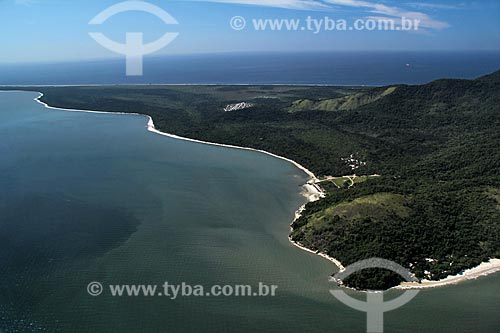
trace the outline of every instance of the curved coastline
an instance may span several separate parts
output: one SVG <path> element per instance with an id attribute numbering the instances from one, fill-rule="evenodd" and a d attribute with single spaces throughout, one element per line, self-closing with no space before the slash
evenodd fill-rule
<path id="1" fill-rule="evenodd" d="M 314 251 L 304 246 L 299 242 L 293 241 L 290 234 L 288 238 L 291 243 L 295 246 L 307 252 L 315 254 L 333 263 L 337 266 L 340 271 L 342 271 L 345 269 L 341 262 L 339 260 L 327 255 L 327 254 L 318 251 Z M 302 213 L 305 209 L 307 204 L 303 204 L 295 213 L 295 217 L 294 219 L 290 225 L 290 230 L 292 233 L 293 229 L 293 224 L 297 219 L 301 217 Z M 309 198 L 309 202 L 313 201 L 317 201 L 315 200 L 311 200 L 311 198 Z"/>
<path id="2" fill-rule="evenodd" d="M 308 182 L 304 185 L 304 191 L 303 194 L 307 197 L 309 202 L 315 201 L 325 196 L 324 191 L 320 190 L 312 192 L 310 187 L 305 185 L 312 184 L 316 183 L 318 179 L 312 172 L 300 164 L 290 159 L 263 150 L 226 144 L 221 144 L 183 137 L 176 135 L 163 132 L 155 128 L 154 122 L 151 116 L 139 113 L 115 112 L 88 110 L 72 109 L 53 107 L 40 100 L 44 95 L 42 92 L 36 92 L 40 95 L 33 100 L 41 104 L 46 108 L 50 109 L 73 112 L 82 112 L 102 114 L 134 115 L 148 118 L 147 130 L 153 133 L 180 140 L 229 148 L 247 150 L 262 153 L 289 162 L 309 176 Z M 390 289 L 398 289 L 402 290 L 413 289 L 425 289 L 457 284 L 461 282 L 476 279 L 480 277 L 492 274 L 500 271 L 500 259 L 491 258 L 488 262 L 484 262 L 477 266 L 466 270 L 462 273 L 439 280 L 434 281 L 430 280 L 422 280 L 421 282 L 405 283 Z M 345 269 L 340 261 L 323 253 L 309 249 L 298 242 L 293 241 L 289 235 L 289 241 L 295 246 L 303 250 L 317 255 L 335 264 L 341 270 Z M 295 213 L 295 218 L 292 223 L 300 217 L 305 208 L 306 204 L 303 204 Z M 8 90 L 10 91 L 33 92 L 24 90 Z M 0 90 L 0 92 L 9 92 L 5 91 Z"/>
<path id="3" fill-rule="evenodd" d="M 435 288 L 445 286 L 455 285 L 461 282 L 470 280 L 474 280 L 480 277 L 489 275 L 500 271 L 500 259 L 491 258 L 488 262 L 483 262 L 477 266 L 463 271 L 462 273 L 455 275 L 451 275 L 443 279 L 434 281 L 425 279 L 420 282 L 404 282 L 393 288 L 396 289 L 402 290 L 417 289 L 422 289 Z"/>
<path id="4" fill-rule="evenodd" d="M 198 143 L 211 145 L 229 148 L 246 150 L 253 151 L 261 153 L 277 158 L 284 160 L 292 164 L 304 172 L 310 177 L 309 182 L 314 182 L 318 179 L 312 172 L 303 166 L 296 162 L 292 160 L 285 157 L 274 154 L 263 150 L 226 144 L 222 144 L 210 142 L 189 138 L 183 137 L 176 135 L 168 133 L 162 132 L 155 128 L 154 122 L 151 116 L 145 114 L 128 112 L 117 112 L 99 111 L 91 110 L 69 109 L 63 108 L 53 107 L 44 102 L 40 100 L 45 94 L 38 92 L 40 95 L 36 98 L 34 100 L 49 109 L 61 110 L 63 111 L 92 113 L 103 114 L 128 115 L 133 115 L 145 117 L 148 119 L 147 130 L 154 133 L 176 139 Z"/>

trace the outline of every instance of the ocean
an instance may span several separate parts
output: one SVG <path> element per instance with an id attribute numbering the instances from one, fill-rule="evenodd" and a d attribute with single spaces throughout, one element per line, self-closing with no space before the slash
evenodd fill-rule
<path id="1" fill-rule="evenodd" d="M 169 56 L 156 56 L 146 57 L 144 63 L 144 75 L 139 77 L 126 77 L 125 72 L 125 59 L 93 61 L 74 63 L 0 65 L 0 85 L 75 85 L 98 84 L 310 84 L 333 85 L 365 85 L 420 84 L 442 78 L 475 78 L 500 69 L 500 52 L 439 52 L 334 52 L 312 53 L 247 53 Z"/>
<path id="2" fill-rule="evenodd" d="M 308 176 L 289 162 L 258 152 L 207 145 L 166 137 L 147 131 L 147 117 L 133 115 L 97 114 L 48 109 L 33 100 L 38 94 L 31 92 L 0 92 L 0 332 L 136 332 L 140 331 L 163 332 L 363 332 L 366 328 L 366 315 L 340 303 L 328 292 L 335 286 L 327 278 L 337 270 L 333 263 L 297 248 L 288 241 L 289 225 L 297 208 L 306 201 L 300 193 Z M 384 315 L 385 332 L 496 332 L 500 326 L 500 275 L 496 274 L 457 285 L 421 291 L 409 304 Z M 106 286 L 120 284 L 141 284 L 162 285 L 166 280 L 171 284 L 212 285 L 257 285 L 261 283 L 278 286 L 275 296 L 187 296 L 174 299 L 157 294 L 153 296 L 112 296 Z M 103 294 L 91 296 L 87 289 L 90 282 L 98 282 L 105 286 Z M 389 291 L 384 297 L 393 298 L 400 291 Z M 361 293 L 349 292 L 353 296 L 364 298 Z"/>

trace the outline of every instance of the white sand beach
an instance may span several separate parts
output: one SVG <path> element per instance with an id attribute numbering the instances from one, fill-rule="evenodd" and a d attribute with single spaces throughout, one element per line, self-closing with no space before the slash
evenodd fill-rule
<path id="1" fill-rule="evenodd" d="M 43 96 L 43 92 L 39 94 L 35 101 L 47 107 L 45 108 L 66 111 L 105 114 L 134 115 L 145 117 L 148 119 L 147 130 L 154 133 L 176 139 L 236 149 L 248 150 L 262 153 L 287 161 L 306 173 L 309 177 L 309 181 L 304 186 L 304 194 L 310 202 L 318 200 L 326 195 L 316 183 L 320 181 L 311 171 L 293 160 L 263 150 L 209 142 L 187 138 L 159 131 L 155 128 L 153 120 L 150 116 L 138 113 L 113 112 L 85 110 L 59 108 L 50 106 L 40 100 Z M 500 271 L 500 259 L 490 259 L 490 262 L 481 263 L 479 266 L 466 270 L 461 274 L 450 276 L 444 279 L 436 281 L 422 280 L 420 283 L 416 282 L 406 282 L 394 288 L 397 289 L 416 289 L 433 288 L 443 286 L 456 284 L 464 281 L 471 280 Z M 320 256 L 334 263 L 341 271 L 345 268 L 340 261 L 325 254 L 308 249 L 301 244 L 293 241 L 289 238 L 290 242 L 294 245 L 303 250 Z M 300 217 L 305 208 L 305 204 L 296 211 L 294 221 Z"/>
<path id="2" fill-rule="evenodd" d="M 463 273 L 445 278 L 440 280 L 434 281 L 424 279 L 420 283 L 416 282 L 405 282 L 394 288 L 403 290 L 410 289 L 419 289 L 432 288 L 456 284 L 464 281 L 477 279 L 477 278 L 491 274 L 496 272 L 500 272 L 500 259 L 490 259 L 489 262 L 484 262 L 479 265 L 475 267 L 464 271 Z"/>
<path id="3" fill-rule="evenodd" d="M 183 137 L 176 135 L 159 131 L 155 127 L 153 119 L 148 115 L 137 113 L 114 112 L 102 111 L 71 109 L 59 108 L 50 106 L 40 100 L 45 94 L 38 92 L 40 95 L 34 100 L 37 102 L 47 107 L 45 108 L 65 111 L 82 112 L 102 114 L 134 115 L 145 117 L 148 119 L 147 127 L 148 131 L 161 135 L 176 139 L 199 143 L 229 148 L 246 150 L 253 151 L 269 155 L 273 157 L 281 159 L 293 164 L 295 166 L 306 173 L 310 178 L 308 183 L 316 183 L 318 179 L 316 177 L 312 172 L 303 166 L 296 162 L 292 160 L 285 157 L 274 154 L 263 150 L 226 144 L 222 144 L 204 141 Z"/>
<path id="4" fill-rule="evenodd" d="M 339 269 L 341 271 L 345 269 L 341 262 L 335 258 L 331 257 L 324 253 L 314 251 L 304 246 L 299 242 L 296 242 L 292 240 L 291 236 L 287 237 L 291 243 L 295 246 L 303 250 L 317 255 L 329 261 L 334 263 Z M 295 213 L 295 217 L 290 226 L 290 230 L 292 233 L 293 229 L 292 226 L 295 221 L 299 218 L 300 218 L 303 211 L 305 210 L 306 204 L 303 204 Z"/>

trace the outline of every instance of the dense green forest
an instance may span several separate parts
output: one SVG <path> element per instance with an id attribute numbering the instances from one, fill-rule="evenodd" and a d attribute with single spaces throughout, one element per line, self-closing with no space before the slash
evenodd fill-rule
<path id="1" fill-rule="evenodd" d="M 418 86 L 399 85 L 379 88 L 347 87 L 245 86 L 171 86 L 51 87 L 22 88 L 44 92 L 43 101 L 53 106 L 108 111 L 136 112 L 152 115 L 157 129 L 186 137 L 263 149 L 295 160 L 313 171 L 317 176 L 359 174 L 381 174 L 348 188 L 329 186 L 326 198 L 308 204 L 304 213 L 293 225 L 292 239 L 312 249 L 326 253 L 347 265 L 366 258 L 379 257 L 395 261 L 408 268 L 420 278 L 439 279 L 477 265 L 481 262 L 500 255 L 500 71 L 475 80 L 457 80 L 445 79 Z M 384 289 L 399 284 L 399 278 L 385 271 L 368 270 L 352 276 L 344 283 L 357 288 Z M 252 103 L 250 107 L 225 113 L 224 106 L 240 102 Z M 354 171 L 344 159 L 351 156 L 363 163 Z"/>

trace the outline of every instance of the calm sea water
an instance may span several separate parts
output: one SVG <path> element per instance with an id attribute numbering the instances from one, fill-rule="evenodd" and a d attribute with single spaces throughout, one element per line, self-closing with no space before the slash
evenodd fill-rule
<path id="1" fill-rule="evenodd" d="M 327 291 L 333 287 L 326 278 L 336 269 L 330 262 L 292 246 L 286 239 L 294 212 L 304 201 L 299 192 L 307 176 L 288 162 L 259 153 L 212 146 L 166 138 L 146 131 L 146 118 L 140 116 L 96 114 L 50 110 L 33 101 L 37 94 L 26 92 L 2 92 L 0 100 L 0 332 L 54 331 L 97 332 L 253 332 L 258 330 L 272 332 L 364 332 L 366 323 L 364 315 L 339 303 Z M 386 332 L 499 332 L 500 274 L 452 287 L 423 291 L 409 304 L 385 315 Z M 86 286 L 93 280 L 105 284 L 161 284 L 165 282 L 210 285 L 239 284 L 256 285 L 260 282 L 279 285 L 276 297 L 184 297 L 173 300 L 163 297 L 111 297 L 109 292 L 97 297 L 88 296 Z"/>
<path id="2" fill-rule="evenodd" d="M 260 53 L 149 57 L 145 57 L 144 76 L 138 77 L 125 77 L 125 60 L 119 60 L 76 63 L 0 66 L 0 85 L 40 85 L 117 84 L 301 84 L 356 85 L 384 85 L 400 83 L 419 84 L 442 78 L 475 78 L 500 69 L 500 52 L 338 52 L 322 53 Z"/>

